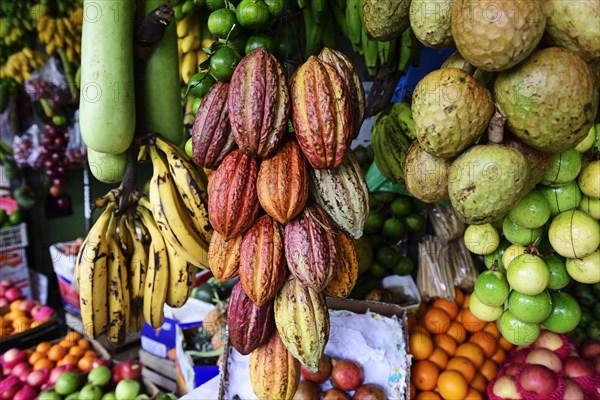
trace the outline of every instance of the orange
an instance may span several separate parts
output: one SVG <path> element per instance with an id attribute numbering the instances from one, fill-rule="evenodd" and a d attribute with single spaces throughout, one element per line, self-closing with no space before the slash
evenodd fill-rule
<path id="1" fill-rule="evenodd" d="M 48 342 L 42 342 L 38 344 L 35 351 L 41 353 L 45 354 L 49 351 L 52 346 L 52 344 Z"/>
<path id="2" fill-rule="evenodd" d="M 471 383 L 470 386 L 479 392 L 482 393 L 486 392 L 488 383 L 487 379 L 481 374 L 479 372 Z"/>
<path id="3" fill-rule="evenodd" d="M 74 331 L 70 331 L 65 337 L 64 339 L 72 342 L 75 343 L 82 338 L 81 334 L 78 334 L 80 333 Z"/>
<path id="4" fill-rule="evenodd" d="M 488 322 L 484 328 L 483 331 L 489 334 L 497 340 L 501 337 L 501 334 L 495 322 Z"/>
<path id="5" fill-rule="evenodd" d="M 465 342 L 467 335 L 467 333 L 465 329 L 460 322 L 454 321 L 453 321 L 450 326 L 446 334 L 450 336 L 455 339 L 457 343 L 461 343 Z"/>
<path id="6" fill-rule="evenodd" d="M 92 350 L 88 350 L 84 352 L 84 357 L 87 357 L 96 358 L 97 356 L 96 352 Z"/>
<path id="7" fill-rule="evenodd" d="M 30 329 L 30 327 L 28 323 L 21 323 L 13 322 L 12 326 L 13 328 L 13 334 L 21 333 L 26 331 L 26 330 Z"/>
<path id="8" fill-rule="evenodd" d="M 484 364 L 485 360 L 485 355 L 482 349 L 476 344 L 467 342 L 459 345 L 456 351 L 455 356 L 459 356 L 464 357 L 470 360 L 474 364 L 476 368 L 480 368 Z"/>
<path id="9" fill-rule="evenodd" d="M 77 367 L 82 371 L 89 371 L 92 369 L 93 365 L 92 365 L 95 358 L 95 357 L 84 356 L 84 357 L 80 359 L 77 363 Z"/>
<path id="10" fill-rule="evenodd" d="M 85 352 L 84 350 L 77 346 L 73 346 L 73 347 L 69 349 L 69 354 L 77 357 L 78 359 L 84 356 Z"/>
<path id="11" fill-rule="evenodd" d="M 462 308 L 463 304 L 464 304 L 465 296 L 463 292 L 460 288 L 455 288 L 455 295 L 454 300 L 458 307 Z"/>
<path id="12" fill-rule="evenodd" d="M 415 333 L 417 332 L 422 333 L 428 336 L 430 336 L 430 333 L 426 330 L 422 324 L 418 324 L 414 326 L 411 331 L 409 331 L 410 334 Z"/>
<path id="13" fill-rule="evenodd" d="M 438 367 L 432 362 L 428 360 L 421 360 L 412 365 L 411 374 L 412 383 L 413 382 L 417 389 L 424 391 L 431 390 L 435 388 L 438 379 L 439 371 Z"/>
<path id="14" fill-rule="evenodd" d="M 470 384 L 476 376 L 477 372 L 476 368 L 470 360 L 464 357 L 455 357 L 450 359 L 447 365 L 446 370 L 452 370 L 460 372 L 463 376 L 468 384 Z"/>
<path id="15" fill-rule="evenodd" d="M 12 326 L 0 326 L 0 337 L 6 336 L 11 334 L 12 332 Z"/>
<path id="16" fill-rule="evenodd" d="M 426 359 L 433 353 L 434 347 L 433 342 L 430 337 L 419 332 L 417 332 L 410 335 L 409 340 L 409 349 L 414 358 L 418 360 L 422 360 Z"/>
<path id="17" fill-rule="evenodd" d="M 15 320 L 16 318 L 21 317 L 27 317 L 27 315 L 25 312 L 18 310 L 14 311 L 11 311 L 8 313 L 4 315 L 4 320 L 7 321 L 11 322 Z"/>
<path id="18" fill-rule="evenodd" d="M 407 319 L 407 323 L 408 331 L 411 332 L 413 328 L 417 325 L 418 321 L 417 317 L 413 314 L 408 314 Z"/>
<path id="19" fill-rule="evenodd" d="M 416 387 L 411 380 L 410 384 L 409 389 L 410 387 L 410 399 L 414 399 L 416 395 L 417 391 Z"/>
<path id="20" fill-rule="evenodd" d="M 469 391 L 469 387 L 467 383 L 462 374 L 457 371 L 452 370 L 448 370 L 441 373 L 438 379 L 438 386 L 440 394 L 444 399 L 464 399 Z"/>
<path id="21" fill-rule="evenodd" d="M 485 361 L 483 365 L 480 369 L 480 373 L 489 381 L 493 380 L 496 376 L 498 372 L 498 365 L 493 361 L 489 359 Z"/>
<path id="22" fill-rule="evenodd" d="M 50 361 L 54 361 L 55 362 L 63 358 L 67 353 L 67 349 L 57 344 L 52 346 L 48 352 L 47 356 Z"/>
<path id="23" fill-rule="evenodd" d="M 54 368 L 55 364 L 51 361 L 45 358 L 44 358 L 37 360 L 35 364 L 33 366 L 33 370 L 39 370 L 46 369 L 50 370 Z"/>
<path id="24" fill-rule="evenodd" d="M 83 338 L 82 338 L 77 341 L 77 346 L 84 350 L 89 350 L 91 347 L 90 342 L 87 340 Z"/>
<path id="25" fill-rule="evenodd" d="M 490 334 L 484 331 L 480 331 L 473 334 L 469 341 L 476 344 L 480 346 L 484 353 L 487 358 L 492 357 L 498 348 L 497 339 Z"/>
<path id="26" fill-rule="evenodd" d="M 496 364 L 501 365 L 505 361 L 506 357 L 506 352 L 500 347 L 499 346 L 494 355 L 489 359 L 495 362 Z"/>
<path id="27" fill-rule="evenodd" d="M 461 313 L 461 321 L 465 329 L 470 332 L 477 332 L 483 330 L 486 324 L 487 323 L 483 321 L 474 316 L 469 308 L 464 308 Z"/>
<path id="28" fill-rule="evenodd" d="M 448 362 L 449 357 L 447 353 L 442 349 L 439 347 L 435 347 L 433 352 L 429 357 L 428 359 L 438 366 L 439 368 L 443 370 L 445 369 Z"/>
<path id="29" fill-rule="evenodd" d="M 46 358 L 45 354 L 35 351 L 29 356 L 28 361 L 30 365 L 34 365 L 38 360 Z"/>
<path id="30" fill-rule="evenodd" d="M 78 364 L 79 358 L 73 355 L 67 354 L 62 359 L 57 362 L 57 366 L 68 365 L 69 365 L 75 368 Z"/>
<path id="31" fill-rule="evenodd" d="M 441 396 L 438 394 L 432 391 L 425 391 L 417 394 L 417 395 L 414 400 L 443 400 Z"/>
<path id="32" fill-rule="evenodd" d="M 459 312 L 459 308 L 457 304 L 448 300 L 439 298 L 435 300 L 432 305 L 434 308 L 438 308 L 444 310 L 449 316 L 453 321 L 456 317 L 457 317 Z"/>
<path id="33" fill-rule="evenodd" d="M 435 335 L 433 339 L 434 345 L 444 350 L 450 357 L 454 356 L 458 345 L 457 345 L 456 341 L 452 337 L 447 334 L 443 334 L 439 335 Z"/>
<path id="34" fill-rule="evenodd" d="M 18 325 L 23 325 L 29 327 L 29 326 L 32 321 L 33 320 L 29 317 L 25 316 L 19 316 L 15 318 L 12 323 Z"/>
<path id="35" fill-rule="evenodd" d="M 508 341 L 503 337 L 499 337 L 501 338 L 497 341 L 502 349 L 506 352 L 510 351 L 513 347 L 513 344 Z"/>
<path id="36" fill-rule="evenodd" d="M 19 308 L 20 305 L 24 300 L 17 299 L 17 300 L 12 301 L 9 306 L 9 310 L 12 311 L 20 311 Z"/>
<path id="37" fill-rule="evenodd" d="M 69 349 L 75 345 L 74 343 L 68 340 L 64 339 L 57 343 L 62 347 L 66 349 Z"/>
<path id="38" fill-rule="evenodd" d="M 450 327 L 451 319 L 449 315 L 444 310 L 437 308 L 431 308 L 427 310 L 423 317 L 423 322 L 425 327 L 429 332 L 437 334 L 445 333 Z"/>
<path id="39" fill-rule="evenodd" d="M 484 400 L 484 398 L 482 394 L 478 391 L 471 387 L 470 386 L 468 394 L 467 395 L 464 400 Z"/>
<path id="40" fill-rule="evenodd" d="M 466 294 L 464 297 L 462 308 L 464 309 L 469 307 L 470 303 L 470 294 Z"/>

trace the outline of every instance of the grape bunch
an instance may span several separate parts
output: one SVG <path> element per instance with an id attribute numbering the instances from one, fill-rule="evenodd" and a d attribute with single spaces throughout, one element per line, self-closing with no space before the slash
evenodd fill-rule
<path id="1" fill-rule="evenodd" d="M 32 153 L 35 147 L 31 138 L 29 137 L 18 137 L 13 144 L 13 159 L 16 165 L 19 169 L 23 169 L 29 167 L 36 168 L 41 165 L 30 165 L 30 161 Z"/>
<path id="2" fill-rule="evenodd" d="M 41 141 L 42 147 L 42 152 L 41 156 L 46 173 L 52 184 L 49 190 L 51 196 L 58 198 L 62 195 L 63 186 L 66 178 L 69 162 L 65 155 L 69 138 L 69 134 L 65 128 L 56 126 L 51 124 L 44 125 L 45 134 Z"/>

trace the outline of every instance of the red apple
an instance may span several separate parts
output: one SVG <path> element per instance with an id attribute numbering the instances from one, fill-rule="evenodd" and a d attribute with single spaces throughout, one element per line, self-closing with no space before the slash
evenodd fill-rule
<path id="1" fill-rule="evenodd" d="M 333 366 L 331 376 L 333 386 L 339 389 L 348 391 L 350 390 L 354 390 L 362 384 L 364 378 L 362 370 L 358 364 L 350 360 L 333 360 L 332 363 Z"/>
<path id="2" fill-rule="evenodd" d="M 577 357 L 568 357 L 563 361 L 564 365 L 564 372 L 567 377 L 574 378 L 589 376 L 593 375 L 595 371 L 594 367 L 591 362 L 583 358 Z"/>
<path id="3" fill-rule="evenodd" d="M 527 355 L 526 359 L 526 363 L 531 364 L 536 364 L 543 365 L 547 367 L 551 370 L 555 372 L 559 372 L 562 368 L 562 363 L 559 357 L 553 352 L 545 348 L 535 348 Z"/>
<path id="4" fill-rule="evenodd" d="M 585 342 L 581 347 L 579 352 L 581 356 L 582 357 L 586 359 L 591 359 L 597 356 L 600 356 L 600 341 L 596 340 L 592 340 Z"/>
<path id="5" fill-rule="evenodd" d="M 355 400 L 387 400 L 387 396 L 384 390 L 381 386 L 373 384 L 365 384 L 356 389 L 352 399 Z"/>
<path id="6" fill-rule="evenodd" d="M 319 383 L 319 384 L 324 382 L 328 379 L 331 374 L 332 366 L 330 358 L 324 355 L 323 355 L 320 360 L 317 372 L 311 372 L 306 366 L 302 365 L 301 368 L 301 374 L 304 379 L 312 382 Z"/>
<path id="7" fill-rule="evenodd" d="M 299 385 L 297 390 L 292 399 L 293 400 L 320 400 L 320 390 L 319 386 L 315 383 L 310 381 L 302 381 Z"/>
<path id="8" fill-rule="evenodd" d="M 562 399 L 565 400 L 584 400 L 584 393 L 575 382 L 568 378 L 564 378 L 565 386 L 565 390 Z"/>
<path id="9" fill-rule="evenodd" d="M 563 341 L 560 335 L 550 331 L 546 330 L 542 330 L 542 331 L 535 342 L 533 346 L 536 348 L 543 348 L 547 349 L 551 351 L 555 351 L 563 346 Z"/>
<path id="10" fill-rule="evenodd" d="M 558 385 L 556 374 L 548 368 L 542 365 L 532 364 L 528 364 L 522 370 L 519 382 L 522 388 L 528 391 L 536 393 L 543 396 L 549 395 L 555 391 Z"/>
<path id="11" fill-rule="evenodd" d="M 335 388 L 332 388 L 325 393 L 325 395 L 322 400 L 350 400 L 350 396 L 347 395 L 346 392 L 340 390 Z"/>
<path id="12" fill-rule="evenodd" d="M 515 379 L 513 376 L 504 375 L 496 380 L 492 389 L 492 392 L 497 396 L 504 399 L 522 399 L 521 395 L 517 390 Z"/>

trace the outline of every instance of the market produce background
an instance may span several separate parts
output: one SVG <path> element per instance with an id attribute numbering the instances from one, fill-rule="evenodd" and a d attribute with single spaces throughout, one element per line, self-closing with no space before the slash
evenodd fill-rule
<path id="1" fill-rule="evenodd" d="M 592 305 L 600 284 L 600 178 L 598 105 L 600 96 L 600 4 L 596 2 L 423 0 L 355 1 L 192 0 L 168 2 L 149 0 L 105 2 L 28 1 L 3 5 L 0 49 L 2 96 L 0 158 L 7 196 L 1 198 L 2 267 L 13 267 L 2 281 L 0 339 L 31 354 L 34 334 L 59 329 L 65 318 L 78 321 L 81 333 L 115 350 L 137 340 L 156 340 L 176 318 L 174 313 L 201 302 L 201 328 L 176 321 L 179 345 L 151 353 L 187 361 L 191 375 L 178 373 L 180 395 L 204 383 L 217 372 L 206 370 L 202 379 L 193 365 L 219 367 L 221 392 L 228 393 L 226 372 L 237 362 L 233 354 L 250 358 L 240 374 L 258 398 L 382 398 L 408 395 L 412 398 L 594 398 L 600 394 L 598 309 Z M 388 382 L 372 381 L 367 362 L 356 354 L 335 355 L 328 343 L 336 338 L 330 315 L 341 308 L 365 315 L 367 304 L 382 304 L 380 317 L 400 321 L 398 356 L 413 365 L 388 365 Z M 0 387 L 19 398 L 70 396 L 84 384 L 80 378 L 67 389 L 40 387 L 41 372 L 30 385 L 26 366 L 15 368 L 24 356 L 16 350 L 9 355 Z M 53 354 L 47 360 L 79 368 L 80 354 L 66 359 Z M 111 389 L 91 380 L 85 396 L 96 396 Z"/>

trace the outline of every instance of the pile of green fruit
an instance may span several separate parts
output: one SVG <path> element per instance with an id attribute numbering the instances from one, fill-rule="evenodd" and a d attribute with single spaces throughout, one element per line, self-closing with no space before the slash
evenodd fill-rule
<path id="1" fill-rule="evenodd" d="M 598 222 L 600 215 L 600 160 L 589 160 L 584 152 L 595 158 L 598 150 L 593 148 L 596 141 L 597 126 L 591 129 L 588 136 L 574 149 L 555 154 L 539 185 L 520 199 L 501 222 L 470 226 L 465 230 L 464 241 L 470 252 L 484 256 L 485 265 L 490 269 L 482 273 L 476 281 L 470 307 L 474 315 L 485 321 L 498 321 L 503 336 L 512 343 L 519 345 L 533 343 L 539 334 L 540 325 L 556 333 L 568 333 L 577 327 L 582 317 L 582 311 L 577 300 L 563 290 L 573 279 L 582 288 L 591 284 L 598 285 L 600 281 L 600 226 Z M 586 304 L 591 302 L 577 293 L 576 298 Z M 598 334 L 592 324 L 592 336 Z M 501 242 L 500 231 L 504 237 Z"/>
<path id="2" fill-rule="evenodd" d="M 568 286 L 565 290 L 572 294 L 577 300 L 581 307 L 581 318 L 579 323 L 575 329 L 568 335 L 577 342 L 582 343 L 589 339 L 594 340 L 600 340 L 600 283 L 589 285 L 578 283 L 577 284 Z"/>
<path id="3" fill-rule="evenodd" d="M 22 220 L 21 212 L 19 210 L 15 210 L 10 213 L 3 209 L 0 209 L 0 229 L 18 225 Z"/>

